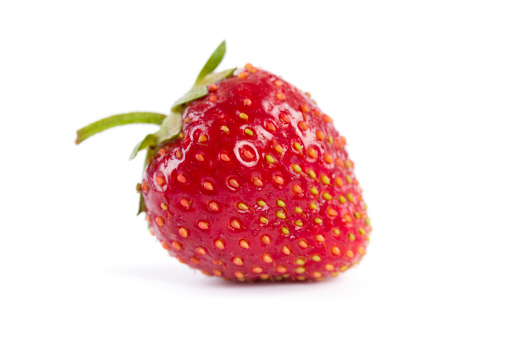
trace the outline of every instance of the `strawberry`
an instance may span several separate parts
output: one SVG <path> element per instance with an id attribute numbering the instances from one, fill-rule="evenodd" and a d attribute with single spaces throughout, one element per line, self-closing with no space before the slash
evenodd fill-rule
<path id="1" fill-rule="evenodd" d="M 129 113 L 107 118 L 78 131 L 78 143 L 97 132 L 112 126 L 127 123 L 154 123 L 162 125 L 159 132 L 149 135 L 135 147 L 133 158 L 140 149 L 147 149 L 147 165 L 138 190 L 141 194 L 140 211 L 145 211 L 150 232 L 156 236 L 164 249 L 184 263 L 210 276 L 215 275 L 229 280 L 244 281 L 321 280 L 327 276 L 335 276 L 358 263 L 365 254 L 371 228 L 359 185 L 353 171 L 354 165 L 345 149 L 346 139 L 337 132 L 330 117 L 322 112 L 310 96 L 274 74 L 247 64 L 242 68 L 212 73 L 226 52 L 223 42 L 205 65 L 193 88 L 175 104 L 169 116 L 151 113 Z"/>

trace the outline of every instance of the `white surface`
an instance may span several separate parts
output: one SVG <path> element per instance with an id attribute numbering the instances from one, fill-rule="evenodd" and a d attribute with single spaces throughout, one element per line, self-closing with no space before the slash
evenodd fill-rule
<path id="1" fill-rule="evenodd" d="M 507 14 L 505 1 L 439 1 L 371 1 L 287 2 L 263 1 L 247 2 L 88 1 L 80 3 L 65 1 L 5 1 L 0 4 L 0 138 L 2 143 L 0 238 L 0 337 L 183 337 L 324 336 L 347 337 L 506 337 L 506 204 Z M 334 118 L 337 129 L 347 137 L 374 229 L 368 255 L 359 267 L 333 280 L 318 284 L 235 285 L 201 275 L 169 257 L 148 233 L 143 217 L 135 217 L 138 195 L 133 190 L 141 175 L 142 160 L 127 161 L 132 148 L 153 126 L 126 126 L 97 136 L 77 147 L 73 144 L 75 129 L 110 114 L 139 110 L 167 112 L 169 105 L 191 85 L 209 54 L 225 37 L 229 49 L 221 69 L 250 62 L 276 73 L 303 89 L 311 92 L 323 110 Z"/>

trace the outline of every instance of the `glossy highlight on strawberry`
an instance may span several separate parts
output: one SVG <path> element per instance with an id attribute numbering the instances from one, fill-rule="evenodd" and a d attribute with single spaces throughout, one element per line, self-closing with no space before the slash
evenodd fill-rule
<path id="1" fill-rule="evenodd" d="M 206 85 L 206 90 L 199 93 L 199 97 L 186 101 L 181 108 L 181 125 L 177 136 L 148 147 L 147 165 L 139 189 L 150 232 L 155 235 L 165 250 L 182 262 L 209 275 L 237 281 L 289 281 L 321 280 L 328 276 L 336 276 L 358 263 L 365 255 L 371 229 L 360 187 L 354 173 L 354 164 L 349 158 L 346 149 L 346 139 L 337 132 L 330 117 L 321 111 L 311 97 L 274 74 L 248 64 L 224 78 Z"/>

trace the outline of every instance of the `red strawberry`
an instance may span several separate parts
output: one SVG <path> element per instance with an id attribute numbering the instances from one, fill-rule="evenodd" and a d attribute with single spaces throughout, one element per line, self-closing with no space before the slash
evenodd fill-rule
<path id="1" fill-rule="evenodd" d="M 225 51 L 223 43 L 208 62 L 191 92 L 176 104 L 176 111 L 184 109 L 182 115 L 175 113 L 166 118 L 159 133 L 147 137 L 136 149 L 148 148 L 147 165 L 140 188 L 142 193 L 141 210 L 145 210 L 150 229 L 169 253 L 190 266 L 199 269 L 205 274 L 241 281 L 270 280 L 320 280 L 326 276 L 335 276 L 359 262 L 364 255 L 371 229 L 359 186 L 353 172 L 354 166 L 345 149 L 346 140 L 336 131 L 329 116 L 322 113 L 310 96 L 275 75 L 247 64 L 244 68 L 231 71 L 208 75 L 218 64 Z M 150 115 L 159 124 L 162 116 Z"/>

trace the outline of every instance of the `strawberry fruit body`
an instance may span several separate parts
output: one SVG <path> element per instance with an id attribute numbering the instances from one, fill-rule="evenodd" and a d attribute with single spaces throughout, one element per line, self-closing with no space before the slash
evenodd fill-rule
<path id="1" fill-rule="evenodd" d="M 248 64 L 243 68 L 237 69 L 218 81 L 201 85 L 201 93 L 179 105 L 175 119 L 180 120 L 177 135 L 172 138 L 140 147 L 148 149 L 147 164 L 139 190 L 142 195 L 141 208 L 145 211 L 150 230 L 172 256 L 207 275 L 215 275 L 229 280 L 246 281 L 321 280 L 327 276 L 335 276 L 358 263 L 365 254 L 371 228 L 360 188 L 353 171 L 354 166 L 345 149 L 346 141 L 334 128 L 331 118 L 320 110 L 310 96 L 277 76 Z"/>

